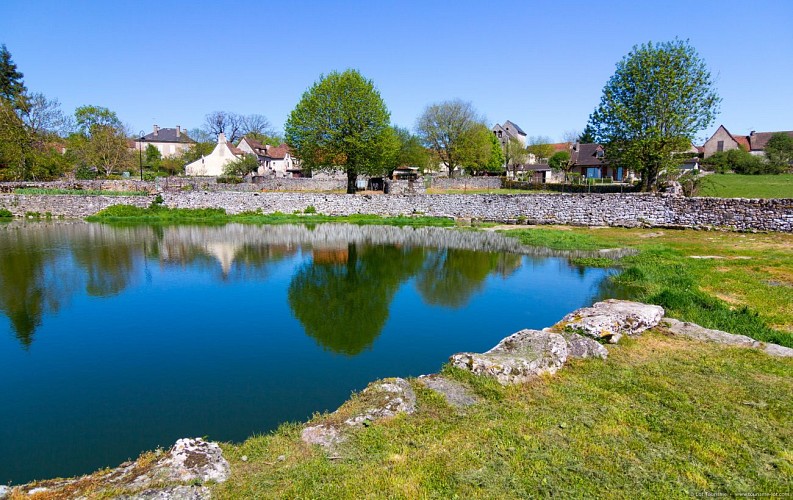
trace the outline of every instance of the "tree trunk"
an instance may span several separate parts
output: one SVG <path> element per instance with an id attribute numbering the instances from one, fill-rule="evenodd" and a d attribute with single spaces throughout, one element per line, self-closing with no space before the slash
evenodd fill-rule
<path id="1" fill-rule="evenodd" d="M 356 188 L 357 174 L 354 169 L 348 168 L 347 173 L 347 194 L 356 194 Z"/>

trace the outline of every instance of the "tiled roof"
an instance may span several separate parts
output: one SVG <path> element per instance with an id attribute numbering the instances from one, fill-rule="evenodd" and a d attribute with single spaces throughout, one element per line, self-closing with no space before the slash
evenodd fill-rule
<path id="1" fill-rule="evenodd" d="M 267 147 L 256 140 L 246 136 L 243 138 L 251 147 L 256 153 L 257 155 L 267 157 L 273 159 L 284 159 L 289 151 L 289 147 L 284 143 L 277 147 L 273 146 Z"/>
<path id="2" fill-rule="evenodd" d="M 603 149 L 601 145 L 594 143 L 590 143 L 586 144 L 578 144 L 578 150 L 571 150 L 571 159 L 574 165 L 579 166 L 603 166 L 606 159 L 597 157 L 597 152 Z"/>
<path id="3" fill-rule="evenodd" d="M 549 145 L 554 148 L 554 152 L 570 151 L 572 144 L 573 143 L 568 142 L 564 142 L 562 143 L 554 143 Z"/>
<path id="4" fill-rule="evenodd" d="M 246 154 L 245 153 L 245 152 L 232 144 L 231 142 L 227 141 L 226 144 L 233 154 L 238 156 Z"/>
<path id="5" fill-rule="evenodd" d="M 760 151 L 764 150 L 769 139 L 776 133 L 781 133 L 786 134 L 793 137 L 793 131 L 782 131 L 778 132 L 756 132 L 749 136 L 748 135 L 748 140 L 750 147 L 748 150 L 753 151 Z"/>
<path id="6" fill-rule="evenodd" d="M 194 141 L 183 132 L 182 130 L 177 138 L 177 133 L 175 128 L 159 128 L 157 135 L 152 132 L 144 136 L 142 142 L 163 142 L 186 143 L 194 143 Z"/>

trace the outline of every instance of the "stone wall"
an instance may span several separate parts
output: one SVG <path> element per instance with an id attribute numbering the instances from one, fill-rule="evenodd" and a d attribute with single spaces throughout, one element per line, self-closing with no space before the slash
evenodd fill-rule
<path id="1" fill-rule="evenodd" d="M 0 183 L 0 193 L 13 193 L 14 189 L 23 188 L 60 189 L 66 189 L 122 191 L 145 191 L 151 193 L 157 191 L 157 186 L 152 182 L 142 181 L 131 179 L 125 179 L 123 180 L 70 180 L 43 182 L 24 181 L 20 182 L 4 182 Z"/>
<path id="2" fill-rule="evenodd" d="M 425 178 L 429 188 L 446 190 L 447 189 L 499 189 L 502 185 L 502 177 L 458 177 L 454 178 L 442 177 L 428 177 Z"/>
<path id="3" fill-rule="evenodd" d="M 263 213 L 303 211 L 311 205 L 320 213 L 331 215 L 369 214 L 384 215 L 424 215 L 457 218 L 472 218 L 503 223 L 553 224 L 636 227 L 641 226 L 715 228 L 745 231 L 760 230 L 793 232 L 793 199 L 751 200 L 745 199 L 681 198 L 664 195 L 638 194 L 559 194 L 503 195 L 352 195 L 321 193 L 260 193 L 197 191 L 163 192 L 164 201 L 167 206 L 183 208 L 219 207 L 230 213 L 260 209 Z M 89 215 L 109 205 L 123 203 L 145 206 L 151 202 L 151 196 L 110 197 L 106 196 L 62 196 L 0 195 L 0 207 L 7 208 L 17 215 L 33 212 L 79 217 Z"/>
<path id="4" fill-rule="evenodd" d="M 256 176 L 253 183 L 225 184 L 216 182 L 216 178 L 212 177 L 208 178 L 204 177 L 189 178 L 173 177 L 157 185 L 164 191 L 182 191 L 189 190 L 251 192 L 273 191 L 286 192 L 317 192 L 346 191 L 346 179 L 318 178 L 290 178 L 263 176 Z"/>
<path id="5" fill-rule="evenodd" d="M 30 213 L 37 213 L 43 216 L 48 213 L 54 216 L 77 217 L 86 217 L 112 205 L 121 204 L 133 205 L 143 207 L 149 206 L 154 199 L 154 195 L 144 196 L 96 196 L 74 195 L 26 195 L 0 194 L 0 208 L 6 208 L 16 216 L 24 216 Z"/>

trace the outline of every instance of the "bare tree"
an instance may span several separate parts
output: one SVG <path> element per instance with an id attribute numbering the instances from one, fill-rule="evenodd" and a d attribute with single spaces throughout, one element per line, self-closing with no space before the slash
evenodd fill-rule
<path id="1" fill-rule="evenodd" d="M 256 114 L 251 114 L 249 115 L 240 116 L 241 128 L 241 135 L 246 135 L 251 134 L 259 136 L 275 136 L 275 131 L 268 119 L 264 115 Z"/>
<path id="2" fill-rule="evenodd" d="M 48 99 L 43 93 L 34 93 L 26 96 L 20 112 L 21 117 L 29 131 L 36 135 L 41 136 L 58 133 L 62 131 L 67 123 L 64 115 L 60 108 L 60 102 L 56 99 Z"/>
<path id="3" fill-rule="evenodd" d="M 562 141 L 565 142 L 573 143 L 577 142 L 579 137 L 582 135 L 582 130 L 572 129 L 570 130 L 565 130 L 562 135 Z"/>
<path id="4" fill-rule="evenodd" d="M 216 111 L 209 114 L 205 117 L 204 127 L 205 131 L 215 137 L 222 132 L 228 141 L 233 142 L 242 137 L 242 121 L 240 116 L 235 113 L 220 111 Z"/>

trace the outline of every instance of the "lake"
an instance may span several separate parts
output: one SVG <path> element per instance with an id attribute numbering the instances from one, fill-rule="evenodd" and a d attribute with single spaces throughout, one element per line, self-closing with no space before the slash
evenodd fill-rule
<path id="1" fill-rule="evenodd" d="M 331 224 L 312 226 L 114 226 L 76 222 L 15 222 L 0 225 L 0 484 L 86 473 L 133 458 L 145 450 L 169 446 L 180 437 L 207 436 L 212 440 L 241 441 L 254 434 L 268 432 L 284 422 L 308 420 L 313 412 L 332 411 L 375 378 L 435 373 L 454 352 L 487 350 L 502 338 L 522 328 L 540 328 L 551 325 L 569 311 L 594 301 L 609 270 L 578 267 L 556 252 L 523 248 L 517 241 L 492 232 Z"/>

